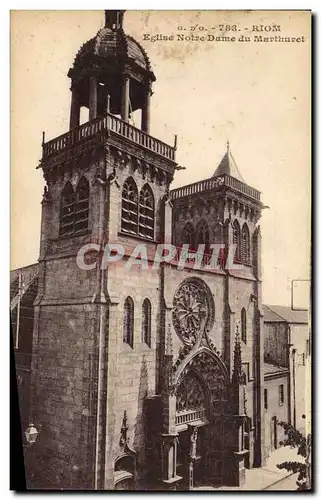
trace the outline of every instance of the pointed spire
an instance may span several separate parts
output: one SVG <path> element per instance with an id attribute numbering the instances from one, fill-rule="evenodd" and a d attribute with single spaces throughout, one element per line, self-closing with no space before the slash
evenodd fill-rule
<path id="1" fill-rule="evenodd" d="M 213 177 L 217 177 L 221 175 L 228 175 L 235 178 L 244 183 L 245 183 L 245 181 L 242 176 L 240 172 L 232 155 L 230 148 L 230 142 L 231 141 L 227 140 L 226 152 L 221 161 L 219 165 L 215 171 L 213 175 Z"/>

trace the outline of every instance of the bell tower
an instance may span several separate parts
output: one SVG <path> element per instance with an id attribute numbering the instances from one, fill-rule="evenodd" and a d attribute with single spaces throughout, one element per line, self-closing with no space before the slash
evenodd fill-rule
<path id="1" fill-rule="evenodd" d="M 37 487 L 60 489 L 121 489 L 138 486 L 142 480 L 144 465 L 144 402 L 146 395 L 155 393 L 159 371 L 158 349 L 161 333 L 159 324 L 161 272 L 158 268 L 144 273 L 137 265 L 129 269 L 124 266 L 137 242 L 147 244 L 148 255 L 155 252 L 157 242 L 172 231 L 170 217 L 164 218 L 169 196 L 169 188 L 176 166 L 175 155 L 176 145 L 171 146 L 150 135 L 150 94 L 155 77 L 145 50 L 136 40 L 123 32 L 124 11 L 105 11 L 105 24 L 96 35 L 81 46 L 68 73 L 71 83 L 70 130 L 50 140 L 43 139 L 40 166 L 46 183 L 42 203 L 42 215 L 39 263 L 39 287 L 35 305 L 30 421 L 42 429 L 35 459 Z M 107 244 L 122 244 L 125 250 L 122 262 L 103 266 L 100 258 Z M 133 113 L 141 109 L 141 124 L 137 128 L 130 123 Z M 89 121 L 80 125 L 80 112 L 82 107 L 89 109 Z M 126 442 L 121 438 L 124 415 L 126 415 Z M 91 249 L 88 257 L 78 260 L 87 247 Z"/>

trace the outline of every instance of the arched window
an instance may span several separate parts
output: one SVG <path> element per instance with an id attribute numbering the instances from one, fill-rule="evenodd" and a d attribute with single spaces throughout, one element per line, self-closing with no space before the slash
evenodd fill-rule
<path id="1" fill-rule="evenodd" d="M 134 317 L 134 303 L 131 297 L 127 297 L 124 304 L 123 328 L 123 342 L 129 344 L 133 349 L 133 345 Z"/>
<path id="2" fill-rule="evenodd" d="M 72 234 L 74 231 L 74 223 L 75 201 L 75 196 L 73 188 L 70 182 L 67 182 L 62 191 L 61 196 L 60 219 L 60 223 L 59 234 L 62 235 Z"/>
<path id="3" fill-rule="evenodd" d="M 125 232 L 137 235 L 138 231 L 138 193 L 136 184 L 132 178 L 128 178 L 125 182 L 123 187 L 122 194 L 122 202 L 121 225 L 121 229 Z"/>
<path id="4" fill-rule="evenodd" d="M 205 245 L 204 253 L 209 253 L 209 231 L 207 223 L 203 220 L 201 220 L 197 226 L 196 231 L 196 251 L 199 245 Z"/>
<path id="5" fill-rule="evenodd" d="M 237 246 L 236 247 L 234 257 L 234 262 L 241 262 L 241 237 L 240 226 L 237 220 L 238 219 L 235 219 L 233 225 L 233 244 Z"/>
<path id="6" fill-rule="evenodd" d="M 75 214 L 74 221 L 74 232 L 80 232 L 88 229 L 89 205 L 89 183 L 85 177 L 81 177 L 78 183 L 76 190 Z"/>
<path id="7" fill-rule="evenodd" d="M 241 247 L 241 259 L 243 263 L 248 264 L 250 263 L 250 238 L 249 231 L 248 227 L 246 223 L 244 223 L 242 228 Z"/>
<path id="8" fill-rule="evenodd" d="M 143 302 L 142 309 L 142 342 L 148 345 L 148 347 L 151 347 L 151 305 L 150 300 L 146 298 Z"/>
<path id="9" fill-rule="evenodd" d="M 183 246 L 183 244 L 188 244 L 190 249 L 194 249 L 195 245 L 194 236 L 194 232 L 192 224 L 188 222 L 185 226 L 182 232 L 181 241 L 181 246 Z"/>
<path id="10" fill-rule="evenodd" d="M 241 311 L 241 338 L 244 343 L 248 342 L 247 341 L 247 324 L 246 311 L 244 307 Z"/>
<path id="11" fill-rule="evenodd" d="M 141 190 L 139 200 L 139 235 L 150 239 L 154 239 L 154 220 L 155 216 L 154 211 L 154 197 L 151 188 L 146 183 Z"/>

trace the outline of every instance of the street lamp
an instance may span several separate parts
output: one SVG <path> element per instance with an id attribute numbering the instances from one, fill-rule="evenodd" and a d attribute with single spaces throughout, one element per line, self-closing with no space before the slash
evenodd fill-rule
<path id="1" fill-rule="evenodd" d="M 33 423 L 30 423 L 28 428 L 26 429 L 25 434 L 26 440 L 28 445 L 33 445 L 36 441 L 39 433 Z"/>

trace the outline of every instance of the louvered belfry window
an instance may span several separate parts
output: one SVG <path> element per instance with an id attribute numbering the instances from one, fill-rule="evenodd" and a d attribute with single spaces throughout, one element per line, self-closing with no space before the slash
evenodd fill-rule
<path id="1" fill-rule="evenodd" d="M 60 219 L 59 235 L 70 235 L 83 232 L 88 229 L 89 209 L 89 183 L 83 176 L 79 181 L 75 192 L 70 182 L 67 182 L 62 192 L 61 196 Z"/>
<path id="2" fill-rule="evenodd" d="M 67 182 L 62 191 L 61 197 L 60 218 L 60 222 L 59 235 L 65 235 L 72 234 L 74 230 L 74 223 L 75 201 L 75 194 L 72 186 L 70 182 Z"/>
<path id="3" fill-rule="evenodd" d="M 138 194 L 136 185 L 133 179 L 130 178 L 125 181 L 122 192 L 122 202 L 121 225 L 121 229 L 126 232 L 132 234 L 138 234 Z"/>
<path id="4" fill-rule="evenodd" d="M 74 232 L 77 233 L 88 229 L 89 205 L 89 183 L 83 176 L 78 183 L 76 191 L 75 213 L 74 220 Z"/>
<path id="5" fill-rule="evenodd" d="M 144 238 L 154 239 L 154 198 L 151 189 L 147 184 L 141 190 L 139 200 L 139 236 L 146 237 Z"/>

